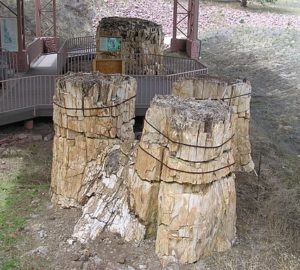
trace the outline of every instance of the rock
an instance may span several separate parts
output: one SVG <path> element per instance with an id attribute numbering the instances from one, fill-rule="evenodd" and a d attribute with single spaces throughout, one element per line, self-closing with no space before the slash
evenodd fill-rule
<path id="1" fill-rule="evenodd" d="M 91 267 L 90 262 L 83 262 L 83 263 L 80 269 L 84 270 L 88 270 L 92 268 Z"/>
<path id="2" fill-rule="evenodd" d="M 37 198 L 36 200 L 32 200 L 31 203 L 32 205 L 36 205 L 40 202 L 39 201 Z"/>
<path id="3" fill-rule="evenodd" d="M 124 256 L 119 256 L 118 258 L 117 256 L 116 262 L 120 264 L 125 264 L 126 260 L 126 257 Z"/>
<path id="4" fill-rule="evenodd" d="M 98 269 L 101 265 L 102 267 L 103 260 L 99 257 L 96 255 L 95 256 L 91 258 L 91 262 L 96 269 Z"/>
<path id="5" fill-rule="evenodd" d="M 46 142 L 53 140 L 54 134 L 53 132 L 52 132 L 48 134 L 43 137 L 43 140 Z"/>
<path id="6" fill-rule="evenodd" d="M 67 242 L 69 245 L 73 245 L 76 241 L 77 240 L 71 238 L 67 240 Z"/>
<path id="7" fill-rule="evenodd" d="M 13 136 L 13 139 L 18 140 L 22 140 L 27 139 L 29 135 L 27 134 L 26 134 L 20 133 L 22 134 L 17 134 Z"/>
<path id="8" fill-rule="evenodd" d="M 37 247 L 37 248 L 30 251 L 24 254 L 23 256 L 34 256 L 32 255 L 43 256 L 43 257 L 47 256 L 48 252 L 48 248 L 44 246 L 41 246 Z"/>
<path id="9" fill-rule="evenodd" d="M 231 107 L 233 114 L 232 113 L 234 134 L 233 141 L 233 148 L 235 163 L 235 170 L 248 172 L 254 170 L 254 164 L 251 157 L 251 148 L 249 136 L 250 113 L 251 87 L 250 83 L 247 81 L 244 82 L 239 80 L 235 81 L 226 81 L 220 78 L 207 76 L 201 76 L 203 77 L 181 79 L 173 84 L 172 90 L 172 94 L 176 96 L 189 97 L 193 97 L 197 99 L 204 100 L 210 99 L 217 100 L 222 100 Z"/>
<path id="10" fill-rule="evenodd" d="M 82 134 L 69 139 L 72 143 L 65 148 L 64 143 L 69 144 L 69 141 L 55 142 L 65 137 L 54 138 L 54 155 L 57 162 L 56 166 L 60 165 L 58 161 L 65 158 L 65 162 L 81 175 L 76 188 L 76 201 L 82 205 L 82 215 L 76 224 L 72 237 L 83 243 L 100 236 L 106 245 L 111 246 L 111 240 L 100 234 L 106 231 L 119 235 L 127 241 L 138 243 L 147 236 L 156 236 L 156 252 L 164 265 L 171 262 L 192 263 L 215 251 L 223 251 L 230 248 L 235 238 L 236 202 L 233 150 L 233 139 L 234 122 L 230 109 L 224 102 L 207 100 L 199 101 L 194 99 L 171 96 L 156 96 L 147 112 L 140 143 L 132 140 L 116 138 L 94 138 L 88 142 L 94 146 L 87 151 L 87 139 Z M 70 200 L 69 191 L 75 188 L 70 184 L 64 186 L 62 200 Z M 125 269 L 126 258 L 121 257 L 116 259 L 119 263 L 113 269 Z M 84 252 L 79 259 L 85 261 L 92 256 Z M 100 151 L 94 147 L 100 140 L 103 144 Z M 87 157 L 92 151 L 94 156 L 90 161 Z M 72 180 L 76 179 L 77 174 L 72 174 Z M 82 148 L 84 151 L 74 151 Z M 66 158 L 65 152 L 70 153 Z M 104 269 L 112 269 L 108 266 Z"/>
<path id="11" fill-rule="evenodd" d="M 32 135 L 31 138 L 31 139 L 33 142 L 38 141 L 42 141 L 43 139 L 42 135 L 38 134 L 34 134 L 36 135 Z"/>
<path id="12" fill-rule="evenodd" d="M 72 254 L 70 259 L 73 261 L 80 261 L 81 255 L 74 253 L 76 254 Z"/>
<path id="13" fill-rule="evenodd" d="M 40 238 L 43 239 L 47 237 L 47 235 L 46 231 L 42 230 L 38 232 Z"/>

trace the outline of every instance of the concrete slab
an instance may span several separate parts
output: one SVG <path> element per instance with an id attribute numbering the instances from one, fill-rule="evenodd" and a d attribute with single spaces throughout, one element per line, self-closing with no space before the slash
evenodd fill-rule
<path id="1" fill-rule="evenodd" d="M 52 75 L 57 74 L 57 54 L 42 54 L 37 60 L 31 64 L 30 70 L 27 72 L 26 76 L 39 75 Z"/>

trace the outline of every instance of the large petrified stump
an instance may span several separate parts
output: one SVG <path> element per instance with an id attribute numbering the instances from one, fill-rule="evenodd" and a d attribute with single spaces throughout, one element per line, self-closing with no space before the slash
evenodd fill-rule
<path id="1" fill-rule="evenodd" d="M 136 80 L 127 76 L 105 76 L 98 73 L 91 74 L 70 74 L 60 78 L 57 80 L 56 91 L 54 97 L 54 111 L 53 116 L 55 131 L 53 154 L 52 177 L 51 181 L 52 201 L 53 201 L 65 207 L 74 206 L 78 206 L 83 202 L 82 191 L 84 184 L 84 175 L 86 168 L 88 162 L 95 159 L 106 147 L 118 141 L 132 139 L 134 138 L 133 126 L 134 122 L 135 110 Z"/>
<path id="2" fill-rule="evenodd" d="M 100 37 L 121 37 L 122 41 L 121 54 L 129 56 L 137 53 L 144 54 L 163 54 L 163 45 L 164 39 L 162 30 L 162 26 L 154 22 L 138 18 L 118 17 L 106 17 L 101 20 L 97 28 L 96 38 L 97 48 L 97 52 L 100 47 Z"/>
<path id="3" fill-rule="evenodd" d="M 234 129 L 233 149 L 234 153 L 234 157 L 236 164 L 236 170 L 241 171 L 252 171 L 254 168 L 254 164 L 251 157 L 251 146 L 249 136 L 250 112 L 251 86 L 248 81 L 244 82 L 239 80 L 232 82 L 227 81 L 214 77 L 204 76 L 202 77 L 181 79 L 173 84 L 172 94 L 176 96 L 187 97 L 193 97 L 200 100 L 212 99 L 213 100 L 222 100 L 231 107 L 233 112 L 232 114 Z"/>
<path id="4" fill-rule="evenodd" d="M 207 100 L 203 101 L 172 96 L 156 96 L 147 112 L 141 142 L 137 143 L 128 134 L 119 138 L 117 133 L 111 133 L 106 130 L 112 130 L 102 123 L 112 117 L 112 113 L 97 112 L 96 124 L 104 127 L 100 129 L 91 129 L 89 124 L 83 124 L 79 131 L 73 124 L 69 134 L 69 126 L 63 124 L 61 119 L 66 112 L 68 124 L 68 111 L 72 109 L 70 117 L 78 117 L 78 122 L 85 123 L 86 114 L 73 109 L 85 104 L 85 97 L 90 102 L 88 107 L 94 112 L 108 107 L 107 102 L 111 100 L 105 91 L 114 89 L 117 81 L 125 93 L 135 85 L 131 78 L 114 76 L 88 75 L 86 80 L 77 75 L 69 75 L 59 81 L 55 98 L 55 123 L 57 132 L 54 144 L 53 166 L 51 187 L 54 201 L 65 206 L 81 206 L 83 213 L 75 227 L 73 236 L 82 242 L 94 239 L 103 231 L 117 233 L 129 241 L 140 241 L 147 236 L 156 237 L 156 252 L 165 264 L 169 262 L 191 263 L 214 251 L 223 251 L 230 247 L 235 237 L 236 203 L 234 165 L 232 146 L 233 130 L 230 108 L 224 102 Z M 131 95 L 122 94 L 125 99 L 116 103 L 120 106 L 131 100 Z M 125 122 L 116 121 L 116 130 Z M 124 108 L 125 114 L 130 112 Z"/>
<path id="5" fill-rule="evenodd" d="M 97 53 L 96 58 L 97 60 L 106 59 L 122 59 L 124 63 L 125 73 L 130 74 L 143 75 L 147 74 L 152 75 L 162 73 L 164 69 L 162 64 L 163 60 L 162 56 L 164 49 L 164 38 L 162 30 L 162 26 L 151 21 L 137 18 L 108 17 L 102 19 L 99 23 L 96 35 Z M 105 51 L 100 44 L 104 37 L 117 37 L 121 38 L 121 46 L 120 50 L 112 51 Z"/>
<path id="6" fill-rule="evenodd" d="M 156 235 L 156 251 L 158 255 L 164 262 L 177 261 L 184 263 L 191 263 L 196 261 L 203 255 L 216 251 L 224 250 L 230 247 L 235 237 L 235 207 L 236 201 L 234 177 L 232 171 L 234 167 L 234 162 L 232 150 L 232 129 L 231 114 L 228 106 L 218 101 L 199 101 L 169 96 L 156 96 L 146 114 L 143 133 L 138 149 L 134 174 L 130 185 L 130 206 L 144 225 L 148 235 Z"/>

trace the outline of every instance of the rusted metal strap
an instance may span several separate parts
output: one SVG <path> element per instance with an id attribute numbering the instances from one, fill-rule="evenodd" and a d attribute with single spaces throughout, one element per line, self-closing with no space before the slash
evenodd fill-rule
<path id="1" fill-rule="evenodd" d="M 154 159 L 167 168 L 173 171 L 179 172 L 182 173 L 192 174 L 199 175 L 213 173 L 224 169 L 229 168 L 235 165 L 235 162 L 231 164 L 214 170 L 203 172 L 193 172 L 181 170 L 174 168 L 172 168 L 156 157 L 151 154 L 139 145 L 139 148 L 144 152 Z"/>
<path id="2" fill-rule="evenodd" d="M 108 109 L 112 108 L 117 107 L 135 98 L 137 96 L 135 95 L 119 103 L 113 105 L 100 107 L 88 108 L 71 108 L 65 107 L 61 105 L 54 101 L 53 100 L 53 104 L 63 109 L 70 110 L 86 110 L 84 111 L 93 110 L 97 110 Z"/>
<path id="3" fill-rule="evenodd" d="M 251 92 L 243 94 L 242 94 L 235 96 L 226 98 L 222 97 L 224 98 L 213 98 L 215 99 L 209 98 L 195 98 L 195 100 L 209 100 L 216 101 L 220 100 L 222 101 L 234 99 L 240 97 L 247 96 L 251 96 Z"/>
<path id="4" fill-rule="evenodd" d="M 207 146 L 193 145 L 180 142 L 174 140 L 170 138 L 163 133 L 157 128 L 153 125 L 145 118 L 145 120 L 144 121 L 151 127 L 161 135 L 164 137 L 169 141 L 176 144 L 183 145 L 189 147 L 199 148 L 206 149 L 216 149 L 221 147 L 230 141 L 231 141 L 234 136 L 234 134 L 228 139 L 220 145 L 216 146 Z"/>

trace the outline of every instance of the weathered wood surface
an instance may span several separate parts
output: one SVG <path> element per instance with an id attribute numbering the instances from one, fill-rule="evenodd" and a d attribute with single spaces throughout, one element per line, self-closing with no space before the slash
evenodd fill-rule
<path id="1" fill-rule="evenodd" d="M 193 185 L 161 182 L 159 194 L 158 217 L 158 226 L 156 242 L 156 254 L 166 263 L 172 262 L 191 263 L 196 261 L 203 256 L 208 255 L 215 251 L 219 252 L 227 250 L 231 247 L 236 234 L 235 224 L 236 222 L 236 202 L 235 179 L 234 174 L 206 185 Z"/>
<path id="2" fill-rule="evenodd" d="M 132 173 L 135 159 L 135 150 L 136 142 L 115 142 L 115 144 L 109 146 L 97 156 L 95 160 L 90 162 L 85 172 L 84 177 L 86 184 L 83 188 L 83 196 L 85 203 L 82 208 L 83 214 L 75 226 L 73 236 L 82 242 L 95 239 L 102 231 L 107 231 L 119 234 L 128 241 L 141 241 L 145 235 L 145 227 L 137 218 L 134 213 L 129 207 L 128 203 L 129 199 L 129 194 L 128 189 L 129 185 L 128 180 L 128 174 Z"/>
<path id="3" fill-rule="evenodd" d="M 99 43 L 100 37 L 122 37 L 121 52 L 124 55 L 132 55 L 137 53 L 144 54 L 156 54 L 163 55 L 164 36 L 162 30 L 162 26 L 154 22 L 142 19 L 137 18 L 117 17 L 105 17 L 100 21 L 97 28 L 96 37 L 97 51 L 99 51 L 100 45 Z M 111 57 L 116 57 L 121 56 L 117 53 L 111 53 Z M 104 57 L 109 57 L 109 54 L 103 53 Z"/>
<path id="4" fill-rule="evenodd" d="M 236 200 L 234 176 L 232 172 L 234 165 L 232 147 L 232 120 L 229 107 L 221 101 L 199 101 L 171 96 L 155 96 L 147 113 L 140 143 L 129 139 L 113 138 L 93 137 L 88 139 L 84 133 L 79 133 L 72 139 L 55 136 L 52 182 L 51 184 L 54 201 L 65 206 L 76 204 L 81 205 L 83 214 L 75 226 L 73 236 L 82 242 L 94 239 L 103 231 L 117 233 L 129 241 L 140 241 L 148 236 L 156 236 L 156 252 L 164 264 L 171 262 L 192 263 L 215 251 L 223 251 L 230 248 L 235 238 Z M 100 116 L 98 120 L 107 119 Z"/>
<path id="5" fill-rule="evenodd" d="M 236 216 L 235 209 L 236 201 L 234 177 L 232 173 L 234 166 L 232 147 L 232 129 L 231 114 L 228 106 L 218 101 L 199 101 L 169 96 L 156 96 L 146 114 L 143 132 L 138 148 L 135 169 L 131 182 L 130 195 L 130 205 L 139 219 L 146 226 L 146 235 L 156 235 L 156 251 L 164 264 L 173 261 L 184 263 L 191 263 L 197 261 L 201 256 L 206 255 L 214 251 L 222 251 L 230 247 L 235 237 L 235 224 Z"/>
<path id="6" fill-rule="evenodd" d="M 136 165 L 138 173 L 141 178 L 146 180 L 184 183 L 195 184 L 204 184 L 209 183 L 227 175 L 230 173 L 234 162 L 231 148 L 232 134 L 231 115 L 228 107 L 220 102 L 216 101 L 197 101 L 193 99 L 185 99 L 169 96 L 156 96 L 146 114 L 143 132 L 138 152 L 138 157 Z"/>
<path id="7" fill-rule="evenodd" d="M 130 140 L 134 138 L 133 128 L 135 113 L 135 98 L 137 85 L 135 79 L 127 76 L 116 76 L 102 75 L 98 73 L 90 74 L 82 74 L 69 74 L 57 80 L 57 85 L 54 97 L 54 110 L 53 117 L 55 132 L 53 151 L 53 159 L 51 183 L 52 199 L 55 202 L 65 207 L 78 206 L 82 203 L 82 198 L 80 194 L 84 179 L 83 177 L 87 164 L 94 159 L 108 146 L 112 144 L 117 140 Z"/>
<path id="8" fill-rule="evenodd" d="M 146 75 L 153 75 L 162 74 L 164 71 L 164 67 L 162 64 L 163 60 L 162 56 L 164 51 L 164 36 L 162 30 L 162 26 L 154 22 L 142 19 L 136 18 L 110 17 L 106 17 L 101 20 L 97 28 L 96 37 L 96 42 L 97 50 L 96 59 L 123 59 L 126 74 Z M 120 37 L 122 41 L 121 46 L 121 51 L 117 52 L 106 52 L 100 51 L 100 37 Z"/>
<path id="9" fill-rule="evenodd" d="M 251 147 L 249 135 L 250 115 L 251 87 L 250 83 L 248 81 L 244 82 L 240 81 L 229 82 L 216 77 L 203 76 L 203 77 L 181 79 L 173 84 L 172 94 L 176 96 L 189 97 L 193 97 L 197 99 L 204 100 L 209 99 L 222 100 L 232 108 L 233 112 L 232 116 L 233 120 L 234 130 L 233 148 L 237 171 L 252 171 L 254 168 L 254 164 L 251 155 Z"/>

